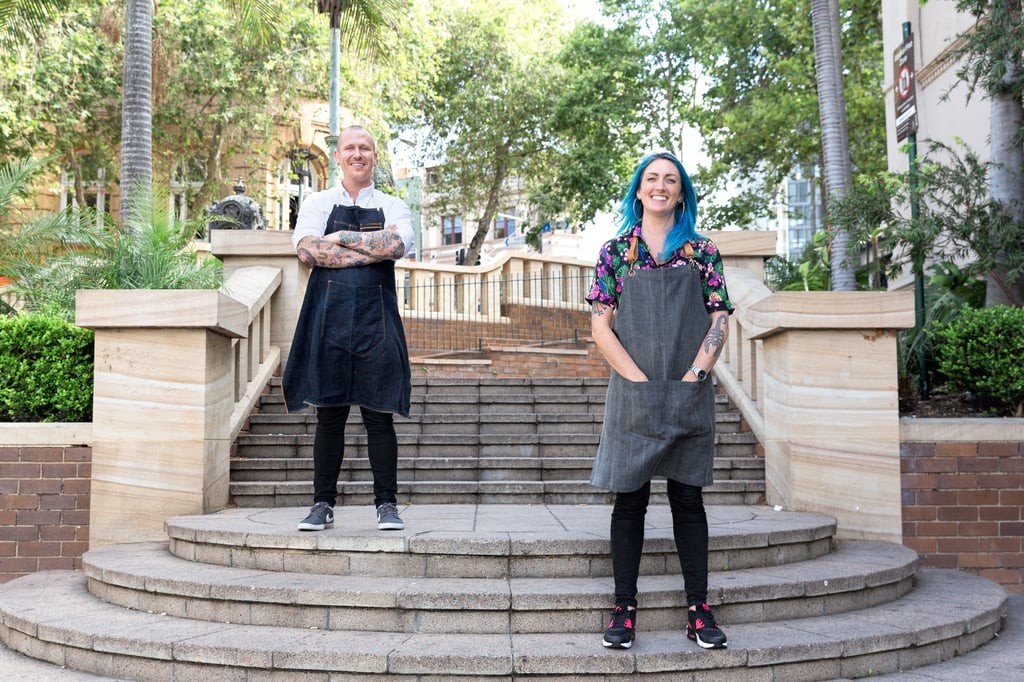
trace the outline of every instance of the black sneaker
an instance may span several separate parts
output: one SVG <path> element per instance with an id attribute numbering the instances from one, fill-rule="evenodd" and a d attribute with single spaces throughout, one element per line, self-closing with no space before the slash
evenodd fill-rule
<path id="1" fill-rule="evenodd" d="M 395 503 L 385 502 L 377 507 L 378 529 L 385 530 L 400 530 L 404 529 L 404 523 L 398 514 L 396 505 Z"/>
<path id="2" fill-rule="evenodd" d="M 314 531 L 318 531 L 333 527 L 334 520 L 333 507 L 326 502 L 322 501 L 317 501 L 310 509 L 309 513 L 298 525 L 298 530 Z"/>
<path id="3" fill-rule="evenodd" d="M 613 610 L 603 638 L 604 647 L 627 649 L 631 647 L 634 641 L 637 616 L 636 610 L 629 610 L 625 605 L 617 604 Z"/>
<path id="4" fill-rule="evenodd" d="M 701 647 L 707 649 L 718 649 L 727 647 L 727 639 L 725 633 L 719 628 L 711 611 L 707 604 L 702 604 L 697 606 L 695 610 L 688 610 L 687 637 L 695 642 Z"/>

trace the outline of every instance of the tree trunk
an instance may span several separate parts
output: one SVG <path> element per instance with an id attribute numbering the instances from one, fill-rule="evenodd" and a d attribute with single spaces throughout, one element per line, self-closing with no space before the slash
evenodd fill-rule
<path id="1" fill-rule="evenodd" d="M 130 218 L 132 197 L 138 192 L 150 192 L 152 181 L 152 34 L 153 0 L 126 0 L 124 41 L 125 47 L 123 76 L 120 195 L 119 223 L 123 225 Z"/>
<path id="2" fill-rule="evenodd" d="M 838 0 L 812 0 L 812 22 L 814 38 L 815 64 L 825 177 L 825 202 L 844 196 L 852 183 L 852 170 L 850 157 L 843 85 L 839 23 Z M 845 230 L 839 230 L 833 235 L 831 259 L 832 289 L 836 291 L 855 291 L 854 263 L 848 255 L 849 233 Z"/>
<path id="3" fill-rule="evenodd" d="M 488 193 L 487 202 L 479 221 L 466 253 L 465 264 L 470 266 L 475 265 L 490 226 L 497 212 L 502 188 L 507 172 L 507 165 L 503 156 L 498 161 Z"/>
<path id="4" fill-rule="evenodd" d="M 1017 137 L 1024 126 L 1024 109 L 1020 100 L 1010 92 L 1020 76 L 1019 65 L 1015 57 L 1007 60 L 1008 68 L 1003 80 L 1006 87 L 1003 93 L 992 96 L 990 100 L 990 191 L 992 198 L 1002 203 L 1006 210 L 1015 221 L 1024 223 L 1024 151 Z M 987 276 L 985 307 L 1002 304 L 1018 306 L 1024 305 L 1024 278 L 1019 278 L 1017 282 L 1009 283 L 1007 269 L 998 267 Z"/>

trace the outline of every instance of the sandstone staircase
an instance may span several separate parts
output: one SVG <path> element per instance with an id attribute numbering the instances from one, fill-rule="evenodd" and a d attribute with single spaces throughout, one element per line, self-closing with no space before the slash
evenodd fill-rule
<path id="1" fill-rule="evenodd" d="M 727 650 L 703 651 L 683 636 L 685 603 L 667 510 L 656 486 L 642 570 L 638 641 L 629 651 L 606 650 L 599 644 L 611 598 L 608 497 L 585 484 L 603 413 L 604 381 L 577 379 L 420 379 L 415 382 L 413 418 L 400 421 L 400 508 L 407 530 L 384 532 L 376 530 L 363 433 L 353 427 L 334 530 L 305 534 L 294 529 L 311 501 L 311 415 L 284 415 L 275 392 L 265 396 L 233 458 L 231 492 L 236 506 L 217 514 L 171 518 L 167 523 L 168 542 L 107 546 L 86 553 L 83 572 L 43 572 L 13 581 L 0 590 L 0 638 L 16 651 L 68 667 L 126 680 L 295 680 L 325 682 L 348 680 L 605 680 L 624 674 L 647 680 L 832 680 L 905 670 L 957 656 L 990 640 L 1000 628 L 1007 603 L 1002 587 L 957 571 L 918 570 L 915 552 L 891 543 L 835 541 L 835 521 L 825 515 L 774 510 L 763 504 L 763 467 L 755 441 L 723 399 L 720 405 L 715 486 L 706 491 L 711 532 L 710 602 L 731 643 Z"/>

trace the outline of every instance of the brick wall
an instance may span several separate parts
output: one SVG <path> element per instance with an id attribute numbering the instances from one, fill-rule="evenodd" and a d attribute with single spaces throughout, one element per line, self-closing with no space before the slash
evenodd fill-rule
<path id="1" fill-rule="evenodd" d="M 91 447 L 0 447 L 0 583 L 40 570 L 81 568 L 81 557 L 88 547 L 90 499 Z"/>
<path id="2" fill-rule="evenodd" d="M 1024 442 L 943 443 L 921 442 L 904 442 L 901 447 L 902 499 L 904 544 L 918 552 L 922 566 L 956 569 L 986 577 L 1004 586 L 1008 591 L 1024 593 Z"/>

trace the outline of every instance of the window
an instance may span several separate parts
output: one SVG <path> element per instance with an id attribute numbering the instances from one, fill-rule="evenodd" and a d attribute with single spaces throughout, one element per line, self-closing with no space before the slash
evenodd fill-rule
<path id="1" fill-rule="evenodd" d="M 462 244 L 462 215 L 457 216 L 446 216 L 442 217 L 442 241 L 443 245 Z"/>
<path id="2" fill-rule="evenodd" d="M 282 159 L 278 168 L 277 187 L 277 213 L 272 226 L 281 230 L 294 230 L 298 211 L 305 197 L 319 189 L 319 177 L 312 163 L 317 157 L 316 153 L 306 148 L 299 148 L 291 152 Z"/>
<path id="3" fill-rule="evenodd" d="M 169 208 L 175 220 L 183 222 L 188 219 L 189 194 L 193 195 L 203 187 L 205 175 L 205 162 L 197 158 L 191 158 L 178 162 L 172 170 L 169 185 Z"/>
<path id="4" fill-rule="evenodd" d="M 84 179 L 82 189 L 86 206 L 95 210 L 97 228 L 104 225 L 104 216 L 110 212 L 110 193 L 105 180 L 107 171 L 101 166 L 93 170 L 94 174 L 90 180 L 88 171 L 83 171 Z M 85 208 L 80 206 L 76 196 L 75 179 L 74 172 L 64 169 L 61 174 L 61 193 L 60 206 L 62 210 L 70 206 L 77 208 Z"/>
<path id="5" fill-rule="evenodd" d="M 496 239 L 504 239 L 513 235 L 516 231 L 516 208 L 513 206 L 500 211 L 494 221 L 494 232 L 493 237 Z"/>

